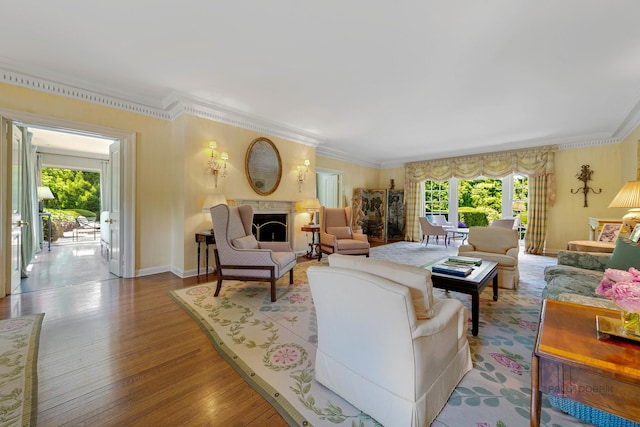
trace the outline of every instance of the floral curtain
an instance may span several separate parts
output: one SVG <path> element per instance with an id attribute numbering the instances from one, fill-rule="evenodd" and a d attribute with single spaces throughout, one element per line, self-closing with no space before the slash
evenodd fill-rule
<path id="1" fill-rule="evenodd" d="M 499 178 L 514 173 L 528 175 L 530 179 L 530 192 L 535 192 L 535 198 L 530 193 L 529 208 L 529 227 L 533 226 L 535 231 L 531 236 L 527 232 L 527 250 L 541 250 L 546 232 L 546 211 L 548 205 L 553 205 L 555 198 L 555 168 L 554 159 L 557 146 L 547 146 L 536 148 L 483 154 L 410 163 L 405 166 L 405 197 L 407 201 L 406 240 L 419 241 L 421 237 L 419 227 L 418 217 L 424 215 L 423 188 L 414 184 L 423 183 L 426 179 L 441 181 L 455 177 L 465 179 L 474 179 L 482 176 L 492 178 Z M 542 184 L 534 177 L 544 177 Z M 536 182 L 535 186 L 531 184 L 532 180 Z M 543 188 L 538 187 L 543 184 Z"/>

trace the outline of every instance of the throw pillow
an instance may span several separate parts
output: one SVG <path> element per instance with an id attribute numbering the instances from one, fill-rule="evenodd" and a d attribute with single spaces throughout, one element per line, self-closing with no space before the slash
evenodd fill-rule
<path id="1" fill-rule="evenodd" d="M 351 228 L 348 226 L 343 226 L 339 227 L 327 227 L 326 231 L 330 234 L 334 235 L 339 239 L 348 239 L 352 238 Z"/>
<path id="2" fill-rule="evenodd" d="M 429 271 L 418 267 L 387 261 L 362 257 L 352 256 L 337 254 L 333 254 L 328 257 L 330 267 L 340 267 L 370 273 L 384 278 L 405 286 L 409 289 L 417 319 L 427 319 L 432 317 L 434 313 L 433 310 L 434 302 L 432 292 L 432 284 Z"/>
<path id="3" fill-rule="evenodd" d="M 242 249 L 257 249 L 258 247 L 258 243 L 254 236 L 252 235 L 247 235 L 249 236 L 245 236 L 232 240 L 232 244 L 235 248 Z"/>
<path id="4" fill-rule="evenodd" d="M 616 241 L 616 245 L 613 252 L 606 265 L 607 268 L 610 268 L 622 270 L 627 270 L 631 267 L 638 269 L 640 269 L 640 244 L 623 237 L 621 237 Z"/>

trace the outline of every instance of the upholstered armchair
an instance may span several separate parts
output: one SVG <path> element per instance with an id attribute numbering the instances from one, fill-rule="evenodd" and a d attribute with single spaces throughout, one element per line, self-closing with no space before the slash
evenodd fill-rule
<path id="1" fill-rule="evenodd" d="M 369 258 L 370 245 L 366 234 L 352 232 L 351 223 L 351 208 L 327 208 L 320 206 L 320 249 L 318 259 L 320 260 L 323 252 L 330 254 L 335 253 L 350 255 L 365 255 Z"/>
<path id="2" fill-rule="evenodd" d="M 446 247 L 447 245 L 447 230 L 443 226 L 431 224 L 426 217 L 419 217 L 419 222 L 420 224 L 422 237 L 421 242 L 425 244 L 425 247 L 428 246 L 430 236 L 436 236 L 436 245 L 440 236 L 443 236 Z"/>
<path id="3" fill-rule="evenodd" d="M 216 244 L 214 252 L 218 277 L 216 290 L 213 296 L 218 296 L 223 280 L 242 280 L 271 282 L 271 302 L 276 301 L 276 281 L 289 271 L 289 283 L 293 284 L 293 268 L 296 264 L 296 255 L 291 249 L 288 242 L 258 242 L 252 234 L 253 210 L 251 206 L 247 205 L 232 207 L 222 204 L 210 208 Z"/>
<path id="4" fill-rule="evenodd" d="M 470 227 L 467 243 L 466 245 L 461 245 L 458 249 L 458 255 L 463 256 L 476 257 L 497 262 L 498 264 L 498 284 L 500 288 L 514 289 L 518 288 L 519 276 L 518 262 L 519 246 L 518 231 L 511 228 L 505 228 L 497 226 L 492 226 L 488 227 Z"/>
<path id="5" fill-rule="evenodd" d="M 380 260 L 334 254 L 329 256 L 329 267 L 311 266 L 307 272 L 317 317 L 318 337 L 315 370 L 315 379 L 386 427 L 428 426 L 442 409 L 460 380 L 473 367 L 467 337 L 467 310 L 458 299 L 433 299 L 431 276 L 427 269 Z"/>

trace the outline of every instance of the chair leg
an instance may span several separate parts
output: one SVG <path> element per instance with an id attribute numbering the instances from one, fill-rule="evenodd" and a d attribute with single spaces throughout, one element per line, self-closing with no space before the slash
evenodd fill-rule
<path id="1" fill-rule="evenodd" d="M 293 268 L 292 268 L 289 273 L 289 284 L 293 284 Z"/>
<path id="2" fill-rule="evenodd" d="M 216 297 L 218 296 L 221 289 L 222 279 L 220 276 L 220 274 L 222 273 L 218 272 L 218 276 L 217 285 L 214 295 L 214 297 Z"/>

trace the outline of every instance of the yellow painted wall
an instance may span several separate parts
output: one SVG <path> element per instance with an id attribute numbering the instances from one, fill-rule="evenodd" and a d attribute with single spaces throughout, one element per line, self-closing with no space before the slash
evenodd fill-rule
<path id="1" fill-rule="evenodd" d="M 394 181 L 396 191 L 397 190 L 403 190 L 405 181 L 405 167 L 399 167 L 397 168 L 393 168 L 383 169 L 379 170 L 379 179 L 378 188 L 390 188 L 390 180 L 393 179 Z"/>
<path id="2" fill-rule="evenodd" d="M 624 209 L 607 208 L 609 204 L 625 181 L 635 178 L 628 176 L 634 174 L 637 167 L 637 146 L 633 147 L 633 156 L 628 156 L 624 153 L 631 148 L 631 143 L 621 143 L 577 148 L 575 149 L 559 150 L 556 154 L 556 204 L 548 209 L 548 232 L 546 246 L 546 250 L 552 253 L 561 249 L 566 249 L 567 242 L 571 240 L 585 240 L 589 238 L 588 218 L 593 217 L 609 219 L 619 219 L 626 213 Z M 587 183 L 596 190 L 602 190 L 600 194 L 590 193 L 587 197 L 588 207 L 583 207 L 584 199 L 582 192 L 573 195 L 571 191 L 582 187 L 582 182 L 577 179 L 576 175 L 580 173 L 581 165 L 589 165 L 594 172 L 592 180 Z"/>
<path id="3" fill-rule="evenodd" d="M 179 220 L 184 224 L 182 245 L 185 256 L 184 268 L 194 268 L 197 264 L 197 254 L 194 244 L 194 233 L 199 230 L 211 229 L 210 216 L 202 212 L 203 203 L 208 194 L 222 194 L 228 199 L 245 199 L 287 201 L 300 201 L 305 198 L 315 197 L 315 148 L 275 137 L 193 116 L 185 116 L 184 141 L 184 211 Z M 252 141 L 259 137 L 267 137 L 273 142 L 280 154 L 283 169 L 280 184 L 275 192 L 267 196 L 260 196 L 253 191 L 245 175 L 245 155 Z M 213 176 L 207 171 L 207 163 L 210 153 L 209 140 L 216 140 L 219 151 L 226 151 L 230 155 L 227 164 L 228 175 L 225 179 L 218 177 L 218 185 L 216 189 Z M 294 250 L 301 251 L 306 250 L 306 234 L 299 231 L 305 220 L 308 222 L 308 213 L 295 214 L 295 223 Z M 296 167 L 303 163 L 306 158 L 311 162 L 307 178 L 299 192 Z"/>

